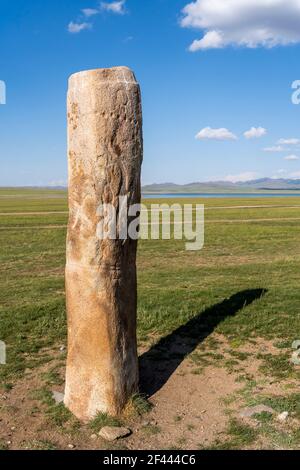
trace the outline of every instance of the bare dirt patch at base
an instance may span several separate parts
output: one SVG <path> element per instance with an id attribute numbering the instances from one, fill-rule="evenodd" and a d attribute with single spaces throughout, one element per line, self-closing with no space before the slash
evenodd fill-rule
<path id="1" fill-rule="evenodd" d="M 220 432 L 225 432 L 228 420 L 221 404 L 222 400 L 241 387 L 222 369 L 211 367 L 207 367 L 202 375 L 195 375 L 185 360 L 167 382 L 150 400 L 153 405 L 152 410 L 137 420 L 130 420 L 129 424 L 134 432 L 128 439 L 118 442 L 127 449 L 169 449 L 174 448 L 195 449 L 202 445 L 209 445 Z M 77 429 L 76 424 L 69 422 L 57 425 L 52 422 L 47 412 L 47 406 L 37 398 L 43 385 L 42 378 L 54 365 L 47 364 L 34 372 L 30 371 L 23 378 L 18 381 L 11 391 L 4 393 L 0 396 L 1 423 L 0 430 L 0 441 L 6 444 L 9 449 L 20 449 L 43 448 L 68 449 L 70 444 L 77 449 L 97 449 L 106 448 L 107 444 L 100 438 L 96 440 L 91 440 L 92 430 L 87 426 L 81 426 Z M 46 385 L 49 391 L 63 391 L 63 385 Z M 59 372 L 63 378 L 64 369 L 62 366 Z"/>
<path id="2" fill-rule="evenodd" d="M 188 358 L 183 361 L 166 382 L 150 399 L 153 406 L 152 410 L 136 420 L 128 420 L 133 432 L 132 436 L 115 444 L 128 449 L 170 449 L 175 448 L 194 449 L 210 445 L 220 433 L 224 433 L 228 424 L 228 419 L 222 402 L 241 387 L 225 369 L 209 366 L 199 375 L 195 373 L 194 366 Z M 57 348 L 50 353 L 53 357 L 52 362 L 33 370 L 27 370 L 25 376 L 17 381 L 12 390 L 3 393 L 0 400 L 1 414 L 0 441 L 10 449 L 26 449 L 39 448 L 68 449 L 70 445 L 77 449 L 97 449 L 106 448 L 107 444 L 101 439 L 91 440 L 92 430 L 87 426 L 78 426 L 79 423 L 69 421 L 56 423 L 49 413 L 47 404 L 43 403 L 44 398 L 40 390 L 57 391 L 63 392 L 63 384 L 52 384 L 44 380 L 56 366 L 56 372 L 63 382 L 64 367 L 60 358 Z M 153 370 L 153 374 L 159 372 L 159 365 Z"/>
<path id="3" fill-rule="evenodd" d="M 209 338 L 215 340 L 215 348 L 211 347 L 209 343 L 202 345 L 184 359 L 180 363 L 164 381 L 160 380 L 168 363 L 158 358 L 154 359 L 150 372 L 159 385 L 149 399 L 153 406 L 150 411 L 139 416 L 126 416 L 123 423 L 133 431 L 130 437 L 120 440 L 115 443 L 108 443 L 95 434 L 91 426 L 81 424 L 61 405 L 56 405 L 51 400 L 51 391 L 64 392 L 65 353 L 60 352 L 60 347 L 45 351 L 53 357 L 50 362 L 34 369 L 27 369 L 24 376 L 16 381 L 11 388 L 0 392 L 0 448 L 15 449 L 64 449 L 69 450 L 78 449 L 147 449 L 183 449 L 188 450 L 218 448 L 262 449 L 267 448 L 275 449 L 300 448 L 300 438 L 297 433 L 299 428 L 299 412 L 296 401 L 297 383 L 293 377 L 278 379 L 261 371 L 264 360 L 256 356 L 261 353 L 269 354 L 273 357 L 281 356 L 282 352 L 272 342 L 257 338 L 238 347 L 232 347 L 224 337 L 215 333 Z M 241 418 L 241 410 L 252 404 L 265 404 L 275 408 L 272 420 L 265 423 L 262 417 Z M 286 423 L 277 423 L 277 415 L 286 410 L 290 412 Z M 171 350 L 170 362 L 175 354 Z"/>
<path id="4" fill-rule="evenodd" d="M 161 390 L 160 390 L 151 398 L 154 408 L 145 418 L 150 424 L 140 428 L 139 433 L 134 434 L 130 440 L 128 447 L 132 449 L 169 449 L 173 448 L 196 449 L 204 445 L 209 445 L 216 437 L 220 433 L 226 430 L 228 419 L 221 404 L 222 400 L 235 391 L 241 388 L 225 370 L 208 366 L 201 375 L 194 374 L 187 363 L 183 363 L 170 378 Z M 151 424 L 155 427 L 151 431 Z"/>

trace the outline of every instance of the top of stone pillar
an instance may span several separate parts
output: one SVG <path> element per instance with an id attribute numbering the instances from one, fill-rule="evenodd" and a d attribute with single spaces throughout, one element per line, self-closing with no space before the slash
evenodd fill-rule
<path id="1" fill-rule="evenodd" d="M 78 85 L 79 82 L 83 84 L 86 80 L 89 81 L 96 81 L 98 84 L 102 82 L 107 84 L 108 83 L 114 84 L 112 83 L 138 84 L 135 76 L 132 70 L 125 66 L 117 66 L 119 67 L 105 68 L 93 69 L 79 72 L 75 73 L 69 77 L 69 87 L 71 88 Z"/>

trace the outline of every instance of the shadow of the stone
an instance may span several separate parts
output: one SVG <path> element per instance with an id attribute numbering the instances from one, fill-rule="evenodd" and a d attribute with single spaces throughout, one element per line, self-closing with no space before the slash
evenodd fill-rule
<path id="1" fill-rule="evenodd" d="M 267 289 L 252 289 L 239 292 L 200 313 L 185 324 L 181 326 L 168 335 L 162 338 L 146 352 L 142 354 L 139 360 L 140 368 L 140 391 L 149 397 L 160 390 L 184 359 L 187 356 L 194 351 L 199 344 L 212 333 L 217 326 L 226 318 L 234 315 L 240 310 L 266 294 Z"/>

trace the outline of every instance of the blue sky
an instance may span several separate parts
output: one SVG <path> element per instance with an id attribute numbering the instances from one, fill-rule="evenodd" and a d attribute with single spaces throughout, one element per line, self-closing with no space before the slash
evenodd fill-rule
<path id="1" fill-rule="evenodd" d="M 143 169 L 143 182 L 186 182 L 225 179 L 235 181 L 267 176 L 272 177 L 300 177 L 300 132 L 299 128 L 300 106 L 292 105 L 292 82 L 300 78 L 300 0 L 289 0 L 289 7 L 281 0 L 216 0 L 213 5 L 207 0 L 127 0 L 123 2 L 89 0 L 14 0 L 0 0 L 0 80 L 5 81 L 7 89 L 7 104 L 0 106 L 0 150 L 1 162 L 0 185 L 39 185 L 60 184 L 67 180 L 66 147 L 66 111 L 65 106 L 68 76 L 83 69 L 127 65 L 133 69 L 141 85 L 143 101 L 145 151 Z M 253 128 L 250 134 L 243 134 Z"/>

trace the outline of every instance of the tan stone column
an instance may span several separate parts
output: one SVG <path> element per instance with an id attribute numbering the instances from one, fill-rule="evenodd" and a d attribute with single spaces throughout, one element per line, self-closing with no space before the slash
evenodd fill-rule
<path id="1" fill-rule="evenodd" d="M 119 211 L 119 196 L 128 196 L 128 205 L 140 202 L 140 177 L 142 158 L 142 119 L 140 89 L 132 71 L 126 67 L 116 67 L 109 69 L 99 69 L 76 73 L 70 77 L 68 96 L 68 151 L 69 173 L 69 220 L 67 242 L 66 287 L 68 326 L 68 351 L 65 396 L 65 405 L 80 419 L 86 421 L 93 418 L 99 412 L 106 412 L 113 415 L 119 414 L 138 387 L 138 365 L 136 339 L 136 254 L 137 242 L 131 239 L 123 240 L 100 239 L 96 231 L 101 218 L 98 205 L 111 203 Z"/>

